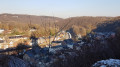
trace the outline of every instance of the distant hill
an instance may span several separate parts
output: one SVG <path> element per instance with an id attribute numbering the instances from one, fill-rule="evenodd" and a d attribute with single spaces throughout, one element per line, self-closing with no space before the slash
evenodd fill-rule
<path id="1" fill-rule="evenodd" d="M 63 19 L 61 18 L 49 16 L 39 16 L 31 15 L 17 14 L 10 14 L 4 13 L 6 14 L 0 14 L 0 22 L 13 22 L 26 23 L 30 23 L 30 22 L 34 24 L 39 24 L 45 22 L 58 22 L 58 21 Z"/>
<path id="2" fill-rule="evenodd" d="M 62 26 L 62 24 L 66 24 L 64 23 L 69 22 L 68 27 L 68 28 L 73 26 L 73 25 L 85 27 L 88 25 L 96 26 L 96 25 L 100 23 L 104 23 L 104 21 L 107 21 L 113 19 L 113 17 L 94 17 L 88 16 L 85 16 L 81 17 L 74 17 L 68 18 L 64 20 L 60 21 L 60 23 L 57 23 Z"/>

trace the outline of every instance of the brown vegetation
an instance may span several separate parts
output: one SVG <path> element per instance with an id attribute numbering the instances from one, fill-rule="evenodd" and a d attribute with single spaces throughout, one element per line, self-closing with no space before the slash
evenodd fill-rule
<path id="1" fill-rule="evenodd" d="M 12 30 L 12 34 L 27 34 L 30 32 L 27 32 L 31 29 L 37 29 L 37 33 L 38 32 L 40 33 L 38 34 L 35 32 L 33 32 L 40 36 L 46 36 L 51 34 L 49 33 L 53 33 L 50 35 L 53 35 L 62 28 L 63 28 L 64 25 L 67 24 L 64 28 L 63 30 L 70 30 L 72 27 L 75 34 L 82 34 L 80 35 L 85 36 L 88 32 L 89 34 L 92 30 L 97 28 L 101 23 L 105 23 L 106 24 L 118 20 L 120 17 L 89 17 L 91 16 L 87 17 L 88 16 L 84 17 L 85 16 L 81 17 L 73 17 L 65 19 L 58 18 L 56 17 L 42 16 L 26 15 L 10 14 L 0 14 L 0 28 L 3 29 L 8 30 Z M 49 29 L 50 27 L 50 31 Z M 56 32 L 55 30 L 56 28 Z"/>

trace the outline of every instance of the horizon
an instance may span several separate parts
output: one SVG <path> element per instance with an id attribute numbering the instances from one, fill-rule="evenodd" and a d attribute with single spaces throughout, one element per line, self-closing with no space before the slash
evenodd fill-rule
<path id="1" fill-rule="evenodd" d="M 37 16 L 44 16 L 53 17 L 65 19 L 69 18 L 80 17 L 120 17 L 120 16 L 75 16 L 63 17 L 53 16 L 45 15 L 41 15 L 29 14 L 20 14 L 8 13 L 0 13 L 1 14 L 5 14 L 18 15 L 24 15 Z"/>
<path id="2" fill-rule="evenodd" d="M 120 8 L 119 10 L 120 3 L 119 5 L 120 1 L 118 0 L 100 0 L 102 1 L 94 0 L 90 0 L 92 1 L 87 0 L 83 1 L 84 0 L 65 0 L 67 1 L 61 0 L 62 1 L 50 0 L 52 1 L 47 0 L 41 1 L 43 0 L 24 0 L 26 1 L 22 0 L 17 1 L 15 0 L 11 0 L 13 1 L 7 0 L 3 0 L 1 1 L 0 2 L 1 6 L 0 7 L 0 14 L 3 13 L 18 14 L 36 15 L 39 16 L 53 16 L 63 18 L 75 17 L 80 16 L 102 16 L 113 17 L 120 16 Z"/>

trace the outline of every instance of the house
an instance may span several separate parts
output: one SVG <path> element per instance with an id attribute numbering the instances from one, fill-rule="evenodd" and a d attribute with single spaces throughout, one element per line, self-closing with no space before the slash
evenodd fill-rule
<path id="1" fill-rule="evenodd" d="M 60 40 L 61 38 L 60 37 L 56 37 L 55 40 L 56 42 L 56 40 Z"/>
<path id="2" fill-rule="evenodd" d="M 10 41 L 9 46 L 10 47 L 14 47 L 14 44 L 13 46 L 14 42 L 12 41 Z"/>
<path id="3" fill-rule="evenodd" d="M 11 30 L 5 30 L 4 33 L 9 34 L 11 34 Z"/>
<path id="4" fill-rule="evenodd" d="M 52 41 L 52 46 L 62 45 L 61 44 L 62 41 Z"/>
<path id="5" fill-rule="evenodd" d="M 7 49 L 9 46 L 6 44 L 4 44 L 3 49 Z"/>
<path id="6" fill-rule="evenodd" d="M 0 48 L 1 50 L 2 46 L 0 43 Z"/>
<path id="7" fill-rule="evenodd" d="M 79 33 L 77 36 L 78 38 L 82 38 L 82 37 Z"/>
<path id="8" fill-rule="evenodd" d="M 4 43 L 4 41 L 1 37 L 0 39 L 0 43 Z"/>
<path id="9" fill-rule="evenodd" d="M 1 49 L 5 41 L 1 38 L 0 39 L 0 49 Z"/>
<path id="10" fill-rule="evenodd" d="M 73 46 L 74 44 L 72 39 L 67 39 L 65 40 L 60 44 L 65 45 L 69 48 L 72 49 L 73 49 Z"/>
<path id="11" fill-rule="evenodd" d="M 72 38 L 72 34 L 71 36 L 70 32 L 67 32 L 67 33 L 69 37 L 69 39 Z"/>
<path id="12" fill-rule="evenodd" d="M 71 49 L 73 49 L 74 44 L 68 44 L 67 47 Z"/>
<path id="13" fill-rule="evenodd" d="M 0 34 L 4 32 L 5 30 L 4 29 L 0 29 Z"/>
<path id="14" fill-rule="evenodd" d="M 49 52 L 53 53 L 57 53 L 55 52 L 59 51 L 63 49 L 63 46 L 61 45 L 57 45 L 59 46 L 54 46 L 50 48 L 49 47 Z"/>
<path id="15" fill-rule="evenodd" d="M 36 29 L 30 29 L 30 32 L 32 32 L 36 31 Z"/>
<path id="16" fill-rule="evenodd" d="M 28 37 L 25 37 L 21 35 L 17 35 L 8 37 L 10 40 L 19 41 L 17 40 L 24 39 L 28 39 Z"/>
<path id="17" fill-rule="evenodd" d="M 42 43 L 46 42 L 45 38 L 41 37 L 39 37 L 38 40 L 38 44 L 42 44 Z"/>

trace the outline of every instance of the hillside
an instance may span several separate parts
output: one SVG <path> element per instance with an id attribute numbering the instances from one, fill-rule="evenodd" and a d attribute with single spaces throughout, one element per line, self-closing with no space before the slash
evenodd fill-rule
<path id="1" fill-rule="evenodd" d="M 39 16 L 31 15 L 17 14 L 10 14 L 4 13 L 6 14 L 0 14 L 0 22 L 15 22 L 26 23 L 30 23 L 30 22 L 34 24 L 39 24 L 45 22 L 58 22 L 58 21 L 63 19 L 61 18 L 49 16 Z"/>
<path id="2" fill-rule="evenodd" d="M 30 30 L 31 28 L 35 28 L 39 30 L 39 31 L 37 32 L 42 33 L 41 36 L 46 33 L 49 35 L 49 28 L 51 28 L 51 33 L 53 34 L 55 33 L 55 29 L 57 29 L 57 31 L 56 32 L 60 30 L 60 29 L 69 31 L 70 32 L 74 35 L 82 34 L 80 35 L 85 36 L 86 34 L 92 32 L 90 31 L 101 32 L 106 32 L 115 31 L 115 29 L 117 29 L 120 25 L 119 23 L 120 21 L 119 19 L 120 17 L 94 17 L 88 16 L 76 17 L 72 17 L 64 19 L 56 17 L 46 16 L 39 16 L 31 15 L 15 14 L 0 14 L 0 28 L 8 30 L 12 30 L 16 28 L 18 30 L 16 31 L 22 32 L 20 31 L 24 32 Z"/>
<path id="3" fill-rule="evenodd" d="M 64 19 L 56 17 L 48 16 L 39 16 L 31 15 L 17 14 L 0 14 L 0 29 L 11 30 L 12 34 L 26 34 L 27 35 L 31 28 L 32 29 L 37 29 L 39 33 L 40 36 L 46 35 L 50 34 L 48 33 L 49 31 L 49 27 L 52 28 L 51 31 L 53 29 L 54 31 L 54 27 L 57 22 Z M 58 28 L 57 25 L 56 27 Z"/>
<path id="4" fill-rule="evenodd" d="M 115 17 L 117 18 L 110 19 L 112 20 L 104 21 L 104 23 L 102 23 L 98 24 L 96 29 L 92 30 L 95 32 L 114 32 L 118 31 L 119 28 L 120 30 L 120 17 Z"/>
<path id="5" fill-rule="evenodd" d="M 76 34 L 80 34 L 84 36 L 85 35 L 90 32 L 94 29 L 96 29 L 99 24 L 105 23 L 105 21 L 108 21 L 113 19 L 116 17 L 94 17 L 87 16 L 83 17 L 74 17 L 68 18 L 64 20 L 62 20 L 57 24 L 61 27 L 64 25 L 62 24 L 67 24 L 68 22 L 68 24 L 65 28 L 65 30 L 71 31 L 71 30 Z"/>

